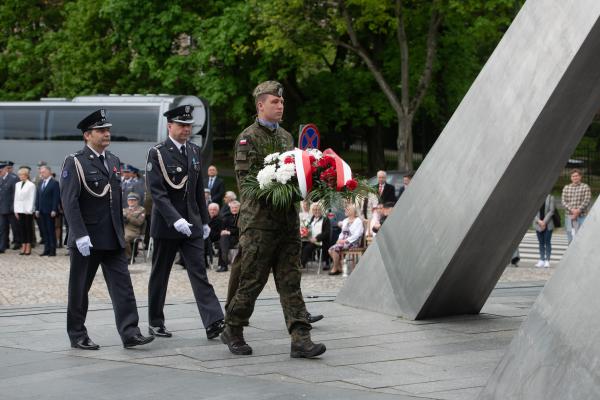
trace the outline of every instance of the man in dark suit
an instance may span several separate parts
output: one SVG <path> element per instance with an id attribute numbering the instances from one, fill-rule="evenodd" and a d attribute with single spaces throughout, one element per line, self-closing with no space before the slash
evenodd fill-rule
<path id="1" fill-rule="evenodd" d="M 382 203 L 391 202 L 395 202 L 396 200 L 395 194 L 395 190 L 394 186 L 386 182 L 387 176 L 386 171 L 378 171 L 377 176 L 378 183 L 377 187 L 378 193 Z"/>
<path id="2" fill-rule="evenodd" d="M 212 202 L 219 204 L 221 206 L 225 192 L 225 188 L 223 179 L 217 176 L 218 172 L 216 167 L 214 165 L 210 165 L 207 171 L 208 176 L 205 179 L 205 183 L 204 187 L 210 189 L 210 197 Z"/>
<path id="3" fill-rule="evenodd" d="M 403 176 L 403 184 L 400 189 L 398 197 L 399 199 L 401 196 L 409 185 L 414 175 L 414 172 L 410 172 Z"/>
<path id="4" fill-rule="evenodd" d="M 42 235 L 45 239 L 45 243 L 44 251 L 40 256 L 56 256 L 56 250 L 57 244 L 55 230 L 55 219 L 58 213 L 60 198 L 60 191 L 58 182 L 53 178 L 51 170 L 48 166 L 41 166 L 39 170 L 41 180 L 37 188 L 36 201 L 36 217 L 39 218 Z"/>
<path id="5" fill-rule="evenodd" d="M 106 119 L 106 112 L 102 109 L 91 114 L 82 120 L 76 127 L 82 130 L 86 145 L 83 149 L 66 157 L 60 179 L 60 190 L 65 216 L 69 225 L 67 244 L 70 249 L 70 266 L 67 320 L 67 331 L 73 348 L 88 350 L 96 350 L 100 347 L 89 338 L 85 323 L 88 306 L 88 293 L 100 263 L 108 287 L 114 310 L 117 328 L 125 348 L 146 344 L 152 341 L 154 337 L 143 337 L 138 327 L 139 318 L 125 251 L 119 158 L 106 150 L 110 143 L 110 124 Z"/>
<path id="6" fill-rule="evenodd" d="M 206 238 L 204 243 L 205 249 L 205 265 L 209 266 L 208 265 L 212 264 L 214 254 L 213 251 L 213 244 L 219 242 L 221 235 L 222 219 L 219 214 L 219 205 L 216 203 L 211 203 L 208 205 L 209 223 L 210 233 L 208 238 Z"/>
<path id="7" fill-rule="evenodd" d="M 224 328 L 223 321 L 224 315 L 213 288 L 208 280 L 204 259 L 204 241 L 210 233 L 208 212 L 204 196 L 204 184 L 201 161 L 201 150 L 196 144 L 187 141 L 191 134 L 193 105 L 184 105 L 168 111 L 163 115 L 167 118 L 168 138 L 150 149 L 146 169 L 146 181 L 153 200 L 152 219 L 150 234 L 154 240 L 154 248 L 149 286 L 149 302 L 148 306 L 150 331 L 153 335 L 165 337 L 173 336 L 165 327 L 164 307 L 169 276 L 176 253 L 180 251 L 184 261 L 202 321 L 209 339 L 217 338 Z"/>

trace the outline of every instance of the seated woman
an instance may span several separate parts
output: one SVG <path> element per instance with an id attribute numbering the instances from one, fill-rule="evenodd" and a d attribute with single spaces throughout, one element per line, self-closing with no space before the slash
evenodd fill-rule
<path id="1" fill-rule="evenodd" d="M 312 217 L 309 221 L 308 228 L 309 226 L 309 235 L 308 240 L 302 242 L 302 247 L 301 262 L 302 268 L 305 268 L 307 263 L 311 259 L 314 252 L 317 247 L 328 248 L 331 229 L 329 219 L 323 216 L 322 210 L 316 202 L 311 205 L 311 211 Z"/>
<path id="2" fill-rule="evenodd" d="M 342 231 L 336 243 L 329 248 L 329 253 L 333 261 L 333 265 L 328 275 L 336 275 L 342 273 L 341 260 L 341 254 L 342 250 L 346 250 L 351 248 L 358 247 L 364 232 L 364 228 L 362 220 L 358 217 L 356 207 L 352 205 L 348 205 L 345 209 L 346 218 L 342 221 Z"/>

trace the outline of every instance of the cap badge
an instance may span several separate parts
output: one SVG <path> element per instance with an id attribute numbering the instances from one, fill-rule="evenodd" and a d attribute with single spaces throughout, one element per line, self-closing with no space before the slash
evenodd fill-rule
<path id="1" fill-rule="evenodd" d="M 102 118 L 105 118 L 106 117 L 105 110 L 103 109 L 101 109 L 100 112 Z"/>
<path id="2" fill-rule="evenodd" d="M 188 105 L 186 106 L 185 107 L 185 113 L 188 114 L 190 113 L 190 106 Z"/>
<path id="3" fill-rule="evenodd" d="M 178 172 L 182 172 L 182 168 L 181 167 L 177 167 L 176 170 Z"/>

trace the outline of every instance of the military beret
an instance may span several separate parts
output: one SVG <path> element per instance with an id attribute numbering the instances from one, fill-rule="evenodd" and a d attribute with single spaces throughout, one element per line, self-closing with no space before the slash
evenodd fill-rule
<path id="1" fill-rule="evenodd" d="M 103 108 L 92 113 L 79 122 L 78 126 L 76 127 L 84 132 L 94 129 L 107 128 L 112 126 L 112 124 L 106 120 L 106 112 Z"/>
<path id="2" fill-rule="evenodd" d="M 123 173 L 124 172 L 133 172 L 132 167 L 131 165 L 127 164 L 123 164 L 121 169 Z"/>
<path id="3" fill-rule="evenodd" d="M 138 201 L 140 200 L 140 196 L 136 193 L 134 192 L 130 192 L 127 196 L 127 200 L 134 199 L 138 200 Z"/>
<path id="4" fill-rule="evenodd" d="M 174 122 L 182 124 L 193 124 L 194 122 L 192 112 L 193 114 L 194 107 L 191 105 L 183 105 L 169 110 L 163 114 L 169 122 Z"/>
<path id="5" fill-rule="evenodd" d="M 253 93 L 254 99 L 263 94 L 270 94 L 279 97 L 283 97 L 283 86 L 279 82 L 275 81 L 266 81 L 261 83 L 254 89 Z"/>
<path id="6" fill-rule="evenodd" d="M 136 173 L 140 172 L 139 171 L 139 169 L 131 165 L 129 165 L 129 169 L 130 167 L 131 172 Z"/>
<path id="7" fill-rule="evenodd" d="M 12 161 L 6 161 L 7 165 L 11 167 L 14 166 L 14 162 Z"/>

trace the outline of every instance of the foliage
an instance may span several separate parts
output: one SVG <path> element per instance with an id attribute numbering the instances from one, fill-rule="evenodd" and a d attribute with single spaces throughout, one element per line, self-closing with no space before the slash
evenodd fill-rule
<path id="1" fill-rule="evenodd" d="M 251 91 L 260 80 L 279 79 L 286 88 L 285 126 L 293 133 L 300 123 L 314 122 L 319 126 L 325 142 L 338 148 L 356 139 L 376 134 L 384 136 L 382 143 L 392 144 L 397 133 L 397 114 L 363 59 L 341 43 L 349 43 L 349 33 L 339 1 L 295 0 L 217 0 L 168 2 L 156 0 L 4 0 L 0 5 L 0 100 L 31 100 L 46 96 L 68 97 L 101 93 L 159 93 L 194 94 L 206 97 L 213 108 L 213 123 L 219 136 L 234 136 L 250 123 L 255 112 Z M 443 15 L 431 85 L 424 98 L 414 126 L 427 126 L 426 131 L 418 130 L 417 135 L 437 136 L 523 2 L 519 0 L 445 0 L 441 1 L 403 0 L 410 57 L 409 87 L 412 92 L 417 88 L 426 53 L 425 37 L 433 2 Z M 402 91 L 400 50 L 396 36 L 398 24 L 393 0 L 347 0 L 343 2 L 359 39 L 397 96 Z"/>

